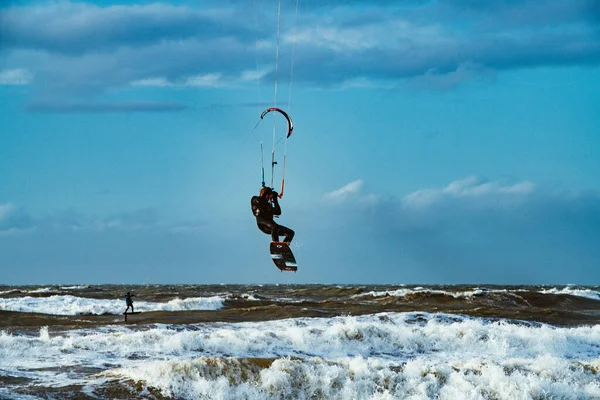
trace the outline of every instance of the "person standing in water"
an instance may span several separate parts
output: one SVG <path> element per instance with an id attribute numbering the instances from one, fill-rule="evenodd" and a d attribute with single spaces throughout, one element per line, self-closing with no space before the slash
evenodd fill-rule
<path id="1" fill-rule="evenodd" d="M 126 314 L 129 309 L 130 306 L 132 314 L 134 312 L 134 308 L 132 298 L 136 296 L 134 295 L 129 292 L 127 292 L 126 296 L 125 294 L 125 299 L 127 307 L 125 311 Z"/>

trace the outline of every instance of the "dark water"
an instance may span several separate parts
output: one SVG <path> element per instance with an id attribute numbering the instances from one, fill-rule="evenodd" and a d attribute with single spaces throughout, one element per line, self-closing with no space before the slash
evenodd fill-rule
<path id="1" fill-rule="evenodd" d="M 177 299 L 218 296 L 224 299 L 222 308 L 217 310 L 152 311 L 128 317 L 128 325 L 161 323 L 176 324 L 192 324 L 206 322 L 228 322 L 261 321 L 289 318 L 308 317 L 330 317 L 346 315 L 359 315 L 386 312 L 403 312 L 420 311 L 433 313 L 438 312 L 490 318 L 503 318 L 547 323 L 558 326 L 597 324 L 600 320 L 600 287 L 566 286 L 553 286 L 431 285 L 427 286 L 369 285 L 150 285 L 131 286 L 111 285 L 89 285 L 75 288 L 61 289 L 69 286 L 0 286 L 0 298 L 15 299 L 27 297 L 42 299 L 57 296 L 74 296 L 91 300 L 122 300 L 123 294 L 129 291 L 135 294 L 134 302 L 142 301 L 162 303 Z M 97 315 L 83 312 L 76 315 L 52 315 L 35 312 L 0 311 L 0 328 L 9 330 L 38 329 L 43 326 L 51 328 L 70 329 L 122 323 L 113 317 L 121 311 L 118 307 L 113 314 Z M 44 288 L 47 292 L 35 292 Z"/>

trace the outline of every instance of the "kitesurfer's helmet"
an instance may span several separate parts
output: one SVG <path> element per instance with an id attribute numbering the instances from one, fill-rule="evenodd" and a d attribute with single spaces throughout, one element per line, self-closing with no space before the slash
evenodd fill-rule
<path id="1" fill-rule="evenodd" d="M 272 193 L 272 189 L 269 187 L 263 187 L 260 191 L 260 197 L 262 197 L 264 196 Z"/>

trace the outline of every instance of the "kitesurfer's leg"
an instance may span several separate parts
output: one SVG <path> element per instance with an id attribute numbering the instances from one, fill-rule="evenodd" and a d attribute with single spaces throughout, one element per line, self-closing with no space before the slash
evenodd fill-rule
<path id="1" fill-rule="evenodd" d="M 265 233 L 271 235 L 272 239 L 272 241 L 278 242 L 279 240 L 277 225 L 274 221 L 270 221 L 261 219 L 257 221 L 257 224 L 260 230 Z"/>
<path id="2" fill-rule="evenodd" d="M 277 242 L 281 241 L 280 240 L 280 236 L 284 236 L 285 235 L 286 237 L 284 241 L 289 243 L 288 239 L 289 235 L 289 232 L 292 232 L 290 236 L 293 236 L 293 231 L 285 227 L 274 222 L 271 225 L 272 232 L 271 230 L 272 241 Z"/>
<path id="3" fill-rule="evenodd" d="M 294 236 L 295 232 L 291 229 L 281 225 L 278 225 L 278 234 L 281 235 L 285 235 L 284 242 L 290 244 Z"/>
<path id="4" fill-rule="evenodd" d="M 271 235 L 272 241 L 276 242 L 280 242 L 280 236 L 285 236 L 283 241 L 289 244 L 292 240 L 294 236 L 295 232 L 291 229 L 284 226 L 278 224 L 273 221 L 259 220 L 257 223 L 260 230 L 265 233 Z"/>
<path id="5" fill-rule="evenodd" d="M 278 225 L 275 223 L 274 222 L 271 226 L 271 233 L 272 241 L 277 242 L 279 242 L 279 225 Z"/>

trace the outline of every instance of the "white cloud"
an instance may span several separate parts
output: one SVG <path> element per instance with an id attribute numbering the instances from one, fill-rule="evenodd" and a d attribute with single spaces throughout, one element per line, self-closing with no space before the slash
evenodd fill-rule
<path id="1" fill-rule="evenodd" d="M 401 202 L 403 207 L 410 209 L 421 209 L 446 200 L 458 199 L 462 198 L 466 200 L 476 198 L 478 207 L 484 204 L 496 206 L 500 204 L 514 204 L 515 201 L 519 201 L 534 193 L 535 186 L 532 182 L 526 181 L 520 182 L 513 184 L 503 184 L 499 182 L 493 182 L 473 176 L 451 182 L 447 186 L 437 189 L 421 189 L 413 192 L 403 197 Z"/>
<path id="2" fill-rule="evenodd" d="M 439 191 L 434 190 L 430 189 L 421 189 L 402 197 L 402 206 L 409 208 L 421 208 L 429 206 L 433 204 L 439 200 L 441 196 Z"/>
<path id="3" fill-rule="evenodd" d="M 416 190 L 400 198 L 365 191 L 362 184 L 354 182 L 328 194 L 331 198 L 344 200 L 316 207 L 313 213 L 303 213 L 302 218 L 292 224 L 297 233 L 309 232 L 315 242 L 326 241 L 332 237 L 343 245 L 336 249 L 329 245 L 319 256 L 347 257 L 352 264 L 365 257 L 364 265 L 406 282 L 470 282 L 503 283 L 600 282 L 600 273 L 597 268 L 600 262 L 600 194 L 596 192 L 576 193 L 554 192 L 527 181 L 512 182 L 492 181 L 474 177 L 469 177 L 451 182 L 443 186 Z M 372 203 L 361 201 L 371 197 Z M 372 264 L 374 254 L 378 261 Z M 315 220 L 319 228 L 315 229 Z"/>
<path id="4" fill-rule="evenodd" d="M 378 80 L 370 79 L 366 77 L 358 77 L 344 81 L 339 85 L 339 89 L 350 89 L 354 88 L 359 89 L 387 89 L 389 90 L 397 88 L 397 85 L 388 81 L 384 80 Z"/>
<path id="5" fill-rule="evenodd" d="M 142 79 L 131 82 L 131 86 L 164 87 L 222 87 L 226 85 L 230 85 L 252 81 L 255 81 L 264 77 L 272 68 L 267 69 L 251 70 L 244 71 L 238 76 L 233 75 L 229 76 L 225 76 L 221 73 L 212 73 L 190 76 L 177 80 L 170 80 L 164 77 L 155 77 Z"/>
<path id="6" fill-rule="evenodd" d="M 0 71 L 0 85 L 27 85 L 33 82 L 33 75 L 26 70 L 22 69 L 6 69 Z"/>
<path id="7" fill-rule="evenodd" d="M 18 234 L 32 230 L 36 227 L 31 217 L 21 209 L 10 203 L 3 204 L 0 204 L 0 234 L 7 235 Z"/>
<path id="8" fill-rule="evenodd" d="M 295 35 L 291 34 L 284 35 L 284 41 L 293 44 L 305 45 L 315 48 L 325 48 L 339 53 L 344 52 L 362 52 L 370 50 L 408 50 L 415 47 L 423 47 L 435 45 L 450 44 L 453 40 L 436 24 L 425 24 L 421 25 L 413 24 L 405 18 L 389 17 L 383 15 L 361 24 L 346 24 L 347 16 L 342 16 L 338 19 L 327 18 L 323 20 L 312 21 L 306 28 L 299 29 Z"/>
<path id="9" fill-rule="evenodd" d="M 452 182 L 440 191 L 440 192 L 460 196 L 481 196 L 489 194 L 498 193 L 529 194 L 533 192 L 534 184 L 528 181 L 521 182 L 511 185 L 504 185 L 498 182 L 491 182 L 484 179 L 473 176 Z"/>
<path id="10" fill-rule="evenodd" d="M 273 68 L 259 68 L 255 70 L 247 70 L 242 72 L 240 78 L 238 78 L 242 81 L 252 81 L 259 80 L 265 77 L 272 69 Z"/>
<path id="11" fill-rule="evenodd" d="M 166 87 L 173 86 L 175 85 L 165 78 L 158 77 L 156 78 L 150 78 L 133 81 L 131 84 L 133 86 L 141 86 L 162 87 Z"/>
<path id="12" fill-rule="evenodd" d="M 460 85 L 469 80 L 476 78 L 490 78 L 494 76 L 494 71 L 481 65 L 469 62 L 465 62 L 458 65 L 455 70 L 441 73 L 435 69 L 429 69 L 423 74 L 410 79 L 407 83 L 409 87 L 420 89 L 431 89 L 443 91 L 452 89 Z"/>
<path id="13" fill-rule="evenodd" d="M 53 102 L 33 102 L 28 105 L 26 109 L 31 112 L 62 113 L 107 113 L 124 112 L 128 113 L 133 112 L 176 112 L 184 110 L 188 107 L 179 103 L 157 102 L 76 102 L 71 103 Z"/>
<path id="14" fill-rule="evenodd" d="M 9 204 L 0 204 L 0 223 L 1 223 L 7 219 L 9 215 L 13 212 L 14 208 L 13 204 L 7 203 Z"/>
<path id="15" fill-rule="evenodd" d="M 294 82 L 329 87 L 338 85 L 377 86 L 387 83 L 399 88 L 408 79 L 408 87 L 442 90 L 449 90 L 470 80 L 494 76 L 491 71 L 543 66 L 597 65 L 600 53 L 596 40 L 597 22 L 588 16 L 594 11 L 587 0 L 574 0 L 561 5 L 525 0 L 491 6 L 485 2 L 469 2 L 469 7 L 451 5 L 447 2 L 376 2 L 368 5 L 340 7 L 326 3 L 321 7 L 301 8 L 295 35 L 293 12 L 282 18 L 280 67 L 289 68 L 289 59 L 295 47 L 295 62 L 303 66 L 294 70 Z M 271 66 L 275 43 L 276 9 L 264 7 L 260 10 L 260 24 L 255 23 L 253 13 L 256 9 L 247 4 L 234 7 L 216 2 L 199 9 L 160 4 L 127 6 L 100 6 L 91 4 L 62 2 L 32 6 L 10 7 L 2 11 L 3 60 L 9 65 L 19 65 L 26 69 L 41 87 L 56 86 L 73 90 L 97 90 L 128 85 L 169 87 L 173 86 L 222 87 L 271 77 L 271 71 L 261 67 Z M 33 78 L 22 70 L 2 71 L 2 84 L 30 84 Z M 251 72 L 259 61 L 259 72 Z"/>
<path id="16" fill-rule="evenodd" d="M 43 217 L 32 217 L 22 209 L 10 204 L 0 204 L 0 234 L 7 235 L 35 233 L 44 233 L 95 232 L 118 232 L 131 231 L 161 233 L 189 233 L 200 232 L 206 225 L 206 221 L 196 218 L 189 220 L 174 221 L 162 218 L 154 208 L 147 208 L 101 216 L 85 215 L 72 209 L 64 210 L 58 210 L 51 214 Z"/>
<path id="17" fill-rule="evenodd" d="M 360 51 L 369 49 L 374 47 L 378 44 L 374 39 L 371 34 L 367 34 L 358 30 L 354 30 L 346 29 L 342 30 L 331 27 L 316 27 L 299 31 L 294 38 L 287 39 L 291 42 L 300 43 L 308 46 L 321 47 L 337 52 L 356 51 Z"/>
<path id="18" fill-rule="evenodd" d="M 326 193 L 324 197 L 331 200 L 341 200 L 345 199 L 349 196 L 360 193 L 363 187 L 363 181 L 359 179 L 354 181 L 353 181 L 338 189 L 328 193 Z"/>
<path id="19" fill-rule="evenodd" d="M 199 75 L 187 78 L 185 82 L 184 86 L 203 87 L 216 87 L 221 86 L 222 82 L 221 83 L 222 74 L 218 73 L 213 73 L 211 74 Z"/>

